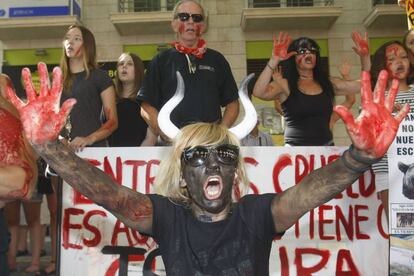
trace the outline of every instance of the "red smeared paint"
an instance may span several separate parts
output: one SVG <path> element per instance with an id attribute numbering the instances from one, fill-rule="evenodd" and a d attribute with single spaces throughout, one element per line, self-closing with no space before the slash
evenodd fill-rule
<path id="1" fill-rule="evenodd" d="M 399 125 L 409 111 L 408 103 L 394 116 L 388 111 L 394 100 L 392 95 L 398 87 L 395 86 L 391 88 L 389 94 L 385 99 L 385 101 L 379 102 L 374 101 L 373 95 L 370 82 L 370 76 L 368 72 L 363 71 L 361 74 L 361 102 L 362 110 L 357 119 L 355 120 L 351 112 L 346 108 L 342 106 L 335 106 L 334 111 L 338 113 L 345 123 L 350 137 L 355 147 L 360 150 L 365 152 L 367 157 L 376 158 L 382 157 L 386 152 L 389 146 L 395 138 Z M 388 79 L 388 73 L 383 70 L 379 76 L 375 91 L 375 99 L 379 99 L 384 97 L 386 86 L 386 79 Z"/>
<path id="2" fill-rule="evenodd" d="M 114 112 L 109 108 L 104 108 L 104 112 L 106 117 L 107 117 L 107 121 L 102 125 L 102 129 L 109 130 L 110 130 L 115 127 Z"/>
<path id="3" fill-rule="evenodd" d="M 386 57 L 390 55 L 394 55 L 397 56 L 398 52 L 398 46 L 394 44 L 391 45 L 387 47 L 386 48 Z"/>
<path id="4" fill-rule="evenodd" d="M 19 112 L 26 136 L 30 143 L 35 144 L 40 144 L 57 139 L 58 135 L 66 120 L 66 118 L 76 101 L 77 100 L 72 99 L 65 101 L 59 112 L 59 102 L 62 91 L 62 74 L 60 68 L 56 67 L 53 71 L 53 84 L 51 88 L 42 87 L 42 93 L 37 97 L 32 83 L 29 68 L 23 68 L 22 73 L 23 79 L 25 83 L 26 92 L 28 97 L 28 101 L 26 104 L 19 100 L 13 91 L 7 90 L 7 95 L 11 102 L 15 105 Z M 48 83 L 47 77 L 47 69 L 45 63 L 38 63 L 38 71 L 43 73 L 39 75 L 41 84 L 45 84 Z"/>
<path id="5" fill-rule="evenodd" d="M 23 128 L 20 120 L 7 110 L 1 107 L 0 108 L 0 120 L 1 124 L 0 131 L 0 165 L 13 165 L 21 167 L 25 172 L 25 178 L 22 188 L 11 191 L 7 196 L 9 199 L 24 198 L 28 192 L 31 184 L 35 173 L 33 166 L 31 166 L 25 158 L 28 153 L 23 137 Z M 0 100 L 5 101 L 2 97 Z"/>
<path id="6" fill-rule="evenodd" d="M 272 52 L 273 56 L 280 58 L 281 60 L 285 60 L 296 54 L 296 52 L 292 52 L 288 53 L 288 48 L 291 43 L 292 40 L 288 33 L 280 32 L 279 35 L 278 40 L 274 34 L 273 37 L 273 48 Z"/>
<path id="7" fill-rule="evenodd" d="M 202 26 L 200 24 L 196 23 L 195 26 L 195 33 L 197 37 L 201 37 L 202 34 L 201 29 L 202 31 Z"/>
<path id="8" fill-rule="evenodd" d="M 296 64 L 298 65 L 302 63 L 302 62 L 305 57 L 304 55 L 299 55 L 301 56 L 297 56 L 295 60 Z"/>
<path id="9" fill-rule="evenodd" d="M 365 34 L 365 38 L 364 38 L 357 32 L 352 32 L 351 36 L 352 36 L 353 41 L 356 43 L 357 47 L 358 54 L 363 55 L 369 55 L 369 47 L 368 43 L 367 34 Z"/>
<path id="10" fill-rule="evenodd" d="M 185 32 L 185 26 L 184 22 L 180 22 L 179 25 L 178 31 L 181 35 L 182 34 Z"/>
<path id="11" fill-rule="evenodd" d="M 81 47 L 75 52 L 75 56 L 78 57 L 82 56 L 81 55 L 82 49 L 83 46 Z"/>

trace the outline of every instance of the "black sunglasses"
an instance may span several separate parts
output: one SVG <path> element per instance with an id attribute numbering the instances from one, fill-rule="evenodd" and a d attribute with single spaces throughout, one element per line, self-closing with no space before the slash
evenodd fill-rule
<path id="1" fill-rule="evenodd" d="M 317 48 L 311 47 L 310 49 L 308 48 L 300 48 L 297 50 L 297 54 L 299 55 L 303 55 L 307 53 L 308 52 L 312 54 L 317 54 L 319 52 Z"/>
<path id="2" fill-rule="evenodd" d="M 184 149 L 182 155 L 182 159 L 188 164 L 194 167 L 202 166 L 207 160 L 212 152 L 216 153 L 219 162 L 225 165 L 236 165 L 238 161 L 239 153 L 239 149 L 237 146 L 229 144 L 222 144 L 214 147 L 198 146 Z"/>
<path id="3" fill-rule="evenodd" d="M 193 22 L 198 23 L 203 21 L 204 19 L 203 15 L 199 14 L 191 14 L 183 12 L 182 13 L 178 13 L 175 17 L 176 20 L 177 18 L 181 21 L 184 22 L 188 21 L 190 17 L 192 18 Z"/>

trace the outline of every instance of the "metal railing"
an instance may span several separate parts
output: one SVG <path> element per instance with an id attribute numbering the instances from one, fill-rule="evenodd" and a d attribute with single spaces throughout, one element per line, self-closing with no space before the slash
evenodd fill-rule
<path id="1" fill-rule="evenodd" d="M 390 4 L 397 5 L 397 1 L 393 0 L 374 0 L 372 1 L 374 6 L 380 4 Z"/>
<path id="2" fill-rule="evenodd" d="M 118 8 L 119 12 L 123 13 L 126 12 L 139 12 L 160 11 L 172 11 L 174 7 L 174 5 L 180 0 L 118 0 Z"/>
<path id="3" fill-rule="evenodd" d="M 251 8 L 272 7 L 297 7 L 318 6 L 330 6 L 334 5 L 334 0 L 248 0 L 248 7 Z"/>

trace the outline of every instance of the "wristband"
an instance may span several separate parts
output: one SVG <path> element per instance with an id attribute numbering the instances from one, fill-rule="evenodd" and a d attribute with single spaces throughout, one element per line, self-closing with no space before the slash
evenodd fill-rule
<path id="1" fill-rule="evenodd" d="M 371 165 L 366 166 L 362 168 L 357 167 L 353 165 L 346 160 L 345 155 L 348 152 L 351 156 L 350 151 L 349 149 L 342 153 L 341 159 L 346 168 L 354 172 L 359 174 L 363 173 L 371 168 Z"/>
<path id="2" fill-rule="evenodd" d="M 378 162 L 378 161 L 382 159 L 382 157 L 377 159 L 375 159 L 363 157 L 359 155 L 354 151 L 354 148 L 353 143 L 349 148 L 348 150 L 351 157 L 355 160 L 359 162 L 367 165 L 371 165 Z"/>
<path id="3" fill-rule="evenodd" d="M 275 71 L 276 68 L 272 68 L 269 63 L 268 61 L 267 66 L 267 67 L 273 71 Z"/>

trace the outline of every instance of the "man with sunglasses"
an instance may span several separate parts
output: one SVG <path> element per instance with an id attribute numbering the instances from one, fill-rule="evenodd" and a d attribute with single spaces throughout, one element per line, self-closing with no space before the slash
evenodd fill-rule
<path id="1" fill-rule="evenodd" d="M 395 79 L 385 98 L 385 90 L 388 80 L 388 72 L 382 71 L 375 90 L 372 94 L 369 72 L 361 72 L 361 100 L 362 110 L 357 119 L 344 106 L 336 106 L 335 110 L 344 121 L 353 144 L 339 159 L 311 173 L 295 185 L 283 192 L 275 194 L 245 195 L 237 202 L 233 202 L 232 195 L 241 193 L 248 184 L 243 166 L 243 157 L 239 154 L 239 139 L 222 125 L 211 123 L 198 123 L 184 127 L 175 139 L 170 153 L 162 162 L 156 180 L 159 194 L 142 194 L 126 187 L 120 186 L 110 177 L 75 154 L 57 139 L 69 113 L 76 101 L 72 99 L 65 101 L 59 111 L 59 101 L 62 89 L 62 78 L 60 69 L 56 67 L 53 72 L 53 87 L 49 88 L 46 64 L 39 64 L 40 94 L 34 91 L 29 69 L 24 69 L 22 73 L 28 95 L 28 102 L 24 103 L 9 89 L 8 96 L 19 112 L 27 138 L 39 155 L 72 187 L 109 211 L 128 227 L 151 236 L 158 242 L 167 275 L 268 275 L 270 251 L 274 237 L 282 234 L 299 220 L 306 212 L 329 201 L 354 182 L 378 160 L 383 156 L 394 139 L 400 124 L 409 111 L 407 103 L 394 117 L 392 113 L 399 82 Z"/>
<path id="2" fill-rule="evenodd" d="M 239 113 L 239 105 L 237 91 L 237 86 L 228 63 L 222 54 L 212 49 L 206 47 L 206 43 L 201 37 L 206 28 L 205 14 L 203 8 L 198 2 L 191 0 L 178 1 L 173 11 L 172 28 L 176 35 L 177 41 L 172 43 L 173 47 L 158 54 L 151 62 L 147 71 L 144 81 L 137 98 L 141 103 L 141 114 L 156 134 L 160 134 L 165 140 L 170 140 L 160 131 L 157 121 L 158 113 L 161 108 L 173 95 L 177 86 L 176 71 L 180 72 L 184 80 L 185 88 L 185 96 L 183 100 L 171 115 L 172 122 L 180 128 L 190 123 L 199 122 L 219 122 L 228 127 L 234 123 Z M 220 107 L 224 107 L 223 116 Z"/>

